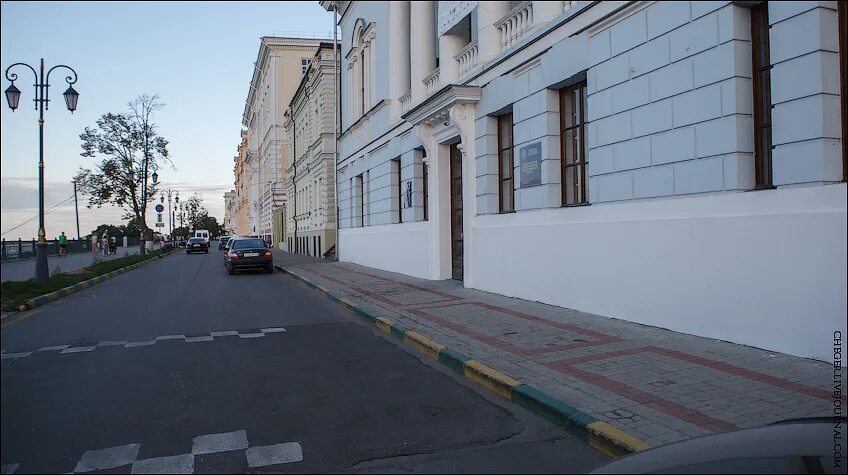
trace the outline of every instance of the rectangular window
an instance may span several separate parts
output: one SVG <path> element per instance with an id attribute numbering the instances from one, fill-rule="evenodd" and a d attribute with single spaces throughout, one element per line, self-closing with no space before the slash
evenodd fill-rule
<path id="1" fill-rule="evenodd" d="M 358 203 L 354 202 L 354 213 L 358 212 L 358 216 L 355 215 L 352 225 L 355 226 L 364 226 L 364 184 L 363 175 L 359 175 L 353 178 L 353 195 L 358 201 Z"/>
<path id="2" fill-rule="evenodd" d="M 391 164 L 391 173 L 394 180 L 393 187 L 397 197 L 396 201 L 397 211 L 397 223 L 403 223 L 402 208 L 402 198 L 403 200 L 402 192 L 401 169 L 401 163 L 400 158 L 390 160 Z"/>
<path id="3" fill-rule="evenodd" d="M 513 116 L 511 112 L 498 117 L 498 140 L 499 182 L 499 208 L 500 212 L 510 212 L 514 211 L 514 185 L 513 138 Z"/>
<path id="4" fill-rule="evenodd" d="M 306 58 L 301 58 L 301 75 L 303 76 L 307 73 L 309 65 L 310 65 L 310 60 Z"/>
<path id="5" fill-rule="evenodd" d="M 423 190 L 423 216 L 424 221 L 428 221 L 428 209 L 429 205 L 428 200 L 429 197 L 428 192 L 428 178 L 429 168 L 426 162 L 423 166 L 423 182 L 422 186 Z"/>
<path id="6" fill-rule="evenodd" d="M 586 167 L 585 140 L 586 128 L 586 83 L 585 81 L 560 90 L 560 116 L 561 130 L 560 134 L 561 146 L 561 166 L 562 206 L 582 205 L 588 202 Z"/>
<path id="7" fill-rule="evenodd" d="M 769 50 L 769 35 L 768 2 L 762 2 L 751 8 L 752 54 L 753 91 L 754 112 L 755 184 L 756 188 L 772 188 L 772 147 L 771 112 L 772 106 L 770 86 L 771 86 L 770 75 L 771 68 Z"/>
<path id="8" fill-rule="evenodd" d="M 365 106 L 365 53 L 364 48 L 360 55 L 360 88 L 359 92 L 360 100 L 360 115 L 364 115 L 366 111 Z"/>

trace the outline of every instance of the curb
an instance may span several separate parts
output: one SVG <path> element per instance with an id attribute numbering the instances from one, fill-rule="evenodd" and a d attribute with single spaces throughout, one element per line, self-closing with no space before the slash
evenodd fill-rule
<path id="1" fill-rule="evenodd" d="M 26 310 L 32 309 L 89 287 L 141 266 L 159 260 L 155 258 L 151 258 L 92 278 L 58 290 L 28 300 L 22 307 Z M 178 248 L 171 251 L 160 255 L 159 258 L 163 258 L 173 253 L 178 251 Z"/>
<path id="2" fill-rule="evenodd" d="M 423 354 L 472 381 L 565 429 L 591 447 L 613 458 L 619 457 L 651 448 L 649 444 L 595 417 L 580 411 L 542 391 L 500 372 L 432 340 L 419 332 L 406 329 L 374 311 L 313 282 L 310 279 L 276 265 L 277 269 L 319 291 L 329 298 L 358 315 L 393 337 L 414 348 Z"/>

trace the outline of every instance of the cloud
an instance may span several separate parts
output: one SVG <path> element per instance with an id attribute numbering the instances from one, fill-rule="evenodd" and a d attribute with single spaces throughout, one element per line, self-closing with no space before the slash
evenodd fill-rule
<path id="1" fill-rule="evenodd" d="M 4 177 L 0 182 L 0 210 L 4 211 L 25 210 L 38 210 L 38 182 L 37 178 L 19 177 Z M 44 188 L 45 206 L 50 207 L 73 196 L 73 185 L 69 182 L 53 182 L 47 181 Z"/>

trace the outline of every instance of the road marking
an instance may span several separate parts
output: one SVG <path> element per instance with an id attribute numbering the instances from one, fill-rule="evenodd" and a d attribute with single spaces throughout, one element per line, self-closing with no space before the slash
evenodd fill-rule
<path id="1" fill-rule="evenodd" d="M 238 334 L 239 338 L 253 338 L 264 337 L 266 333 L 259 332 L 261 333 Z"/>
<path id="2" fill-rule="evenodd" d="M 194 471 L 194 454 L 181 454 L 181 455 L 161 457 L 141 460 L 134 462 L 131 471 L 132 474 L 192 474 Z"/>
<path id="3" fill-rule="evenodd" d="M 0 359 L 13 359 L 31 356 L 32 352 L 20 352 L 18 353 L 5 353 L 1 355 L 0 354 Z"/>
<path id="4" fill-rule="evenodd" d="M 48 351 L 53 351 L 64 350 L 70 347 L 70 345 L 57 345 L 59 346 L 55 346 L 43 347 L 38 349 L 37 352 Z"/>
<path id="5" fill-rule="evenodd" d="M 10 320 L 5 322 L 0 325 L 0 328 L 4 328 L 15 323 L 26 319 L 39 312 L 43 310 L 43 306 L 41 306 L 32 310 L 26 311 L 24 312 L 29 312 L 19 317 L 10 319 Z"/>
<path id="6" fill-rule="evenodd" d="M 190 342 L 198 342 L 213 341 L 215 337 L 209 336 L 198 336 L 194 337 L 187 337 L 185 338 L 185 342 L 189 343 Z"/>
<path id="7" fill-rule="evenodd" d="M 210 332 L 210 335 L 214 337 L 225 336 L 234 336 L 239 334 L 238 331 L 212 331 L 214 332 Z"/>
<path id="8" fill-rule="evenodd" d="M 0 466 L 0 474 L 12 474 L 16 471 L 20 464 L 18 463 L 15 463 L 11 464 L 7 464 Z"/>
<path id="9" fill-rule="evenodd" d="M 266 333 L 271 333 L 284 332 L 287 330 L 284 328 L 280 327 L 277 327 L 273 328 L 267 328 L 261 329 L 261 332 Z"/>
<path id="10" fill-rule="evenodd" d="M 87 352 L 92 351 L 97 347 L 95 346 L 87 346 L 85 347 L 71 347 L 60 351 L 61 354 L 72 353 Z"/>
<path id="11" fill-rule="evenodd" d="M 246 449 L 249 445 L 247 439 L 245 430 L 234 431 L 234 432 L 211 434 L 199 436 L 193 439 L 192 450 L 192 454 L 207 454 Z"/>
<path id="12" fill-rule="evenodd" d="M 104 341 L 100 342 L 95 346 L 99 347 L 118 346 L 122 346 L 127 344 L 128 343 L 127 339 L 122 341 Z"/>
<path id="13" fill-rule="evenodd" d="M 166 335 L 162 336 L 157 336 L 156 339 L 157 341 L 164 340 L 181 340 L 185 339 L 185 335 Z"/>
<path id="14" fill-rule="evenodd" d="M 303 460 L 303 454 L 301 444 L 297 442 L 288 442 L 274 445 L 265 446 L 251 447 L 246 450 L 246 458 L 250 467 L 261 467 L 271 465 L 299 462 Z"/>
<path id="15" fill-rule="evenodd" d="M 132 348 L 137 347 L 154 345 L 157 341 L 157 340 L 153 339 L 155 340 L 139 342 L 134 342 L 128 343 L 124 345 L 124 348 Z"/>
<path id="16" fill-rule="evenodd" d="M 135 462 L 141 445 L 136 443 L 127 445 L 97 450 L 88 451 L 84 453 L 74 470 L 75 473 L 86 472 L 98 470 L 109 469 L 125 465 Z"/>

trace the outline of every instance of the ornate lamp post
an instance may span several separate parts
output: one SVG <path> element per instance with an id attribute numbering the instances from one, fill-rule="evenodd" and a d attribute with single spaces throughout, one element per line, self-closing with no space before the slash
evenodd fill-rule
<path id="1" fill-rule="evenodd" d="M 49 69 L 45 75 L 44 59 L 40 60 L 40 68 L 38 72 L 31 66 L 25 63 L 15 63 L 8 67 L 5 72 L 6 79 L 11 81 L 11 85 L 6 89 L 5 93 L 9 106 L 13 111 L 18 107 L 21 94 L 20 90 L 13 84 L 18 78 L 17 74 L 9 71 L 16 66 L 24 66 L 30 69 L 35 77 L 35 96 L 33 100 L 35 104 L 35 108 L 39 113 L 39 220 L 38 241 L 36 247 L 36 269 L 35 276 L 37 281 L 46 281 L 49 277 L 49 271 L 47 259 L 47 245 L 44 218 L 44 162 L 43 158 L 44 126 L 44 111 L 49 108 L 49 80 L 51 72 L 58 68 L 66 68 L 74 75 L 64 78 L 70 87 L 63 93 L 67 109 L 72 113 L 76 110 L 79 94 L 71 87 L 77 80 L 77 73 L 67 65 L 58 65 Z"/>

